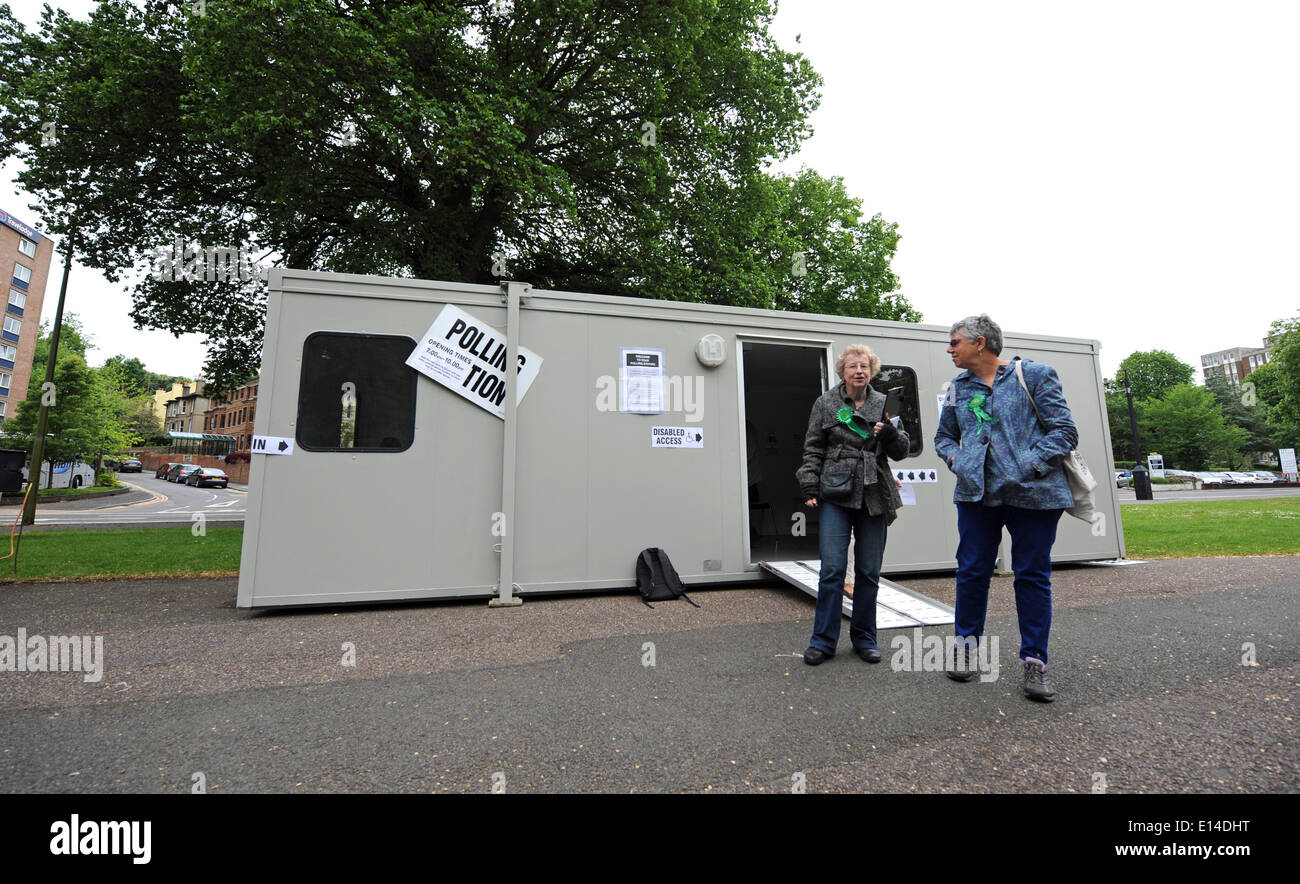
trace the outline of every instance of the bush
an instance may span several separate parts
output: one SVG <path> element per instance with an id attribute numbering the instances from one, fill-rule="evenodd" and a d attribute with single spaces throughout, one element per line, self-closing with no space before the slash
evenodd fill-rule
<path id="1" fill-rule="evenodd" d="M 236 451 L 230 453 L 225 456 L 224 461 L 229 464 L 246 463 L 250 461 L 250 451 Z"/>
<path id="2" fill-rule="evenodd" d="M 112 488 L 119 487 L 122 485 L 111 470 L 107 470 L 99 472 L 95 485 L 98 487 L 103 487 Z"/>

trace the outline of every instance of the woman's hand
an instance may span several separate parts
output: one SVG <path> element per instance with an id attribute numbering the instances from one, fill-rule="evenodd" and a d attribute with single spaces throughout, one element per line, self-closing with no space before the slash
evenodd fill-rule
<path id="1" fill-rule="evenodd" d="M 807 507 L 813 508 L 817 507 L 817 498 L 810 498 L 804 502 Z"/>

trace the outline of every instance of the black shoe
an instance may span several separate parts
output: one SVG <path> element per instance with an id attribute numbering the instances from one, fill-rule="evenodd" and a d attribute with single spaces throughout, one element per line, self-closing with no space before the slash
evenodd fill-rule
<path id="1" fill-rule="evenodd" d="M 946 670 L 946 675 L 951 679 L 961 682 L 969 682 L 977 673 L 975 662 L 972 658 L 972 648 L 968 645 L 954 646 L 954 654 L 950 665 Z"/>
<path id="2" fill-rule="evenodd" d="M 855 652 L 864 662 L 875 664 L 881 661 L 881 654 L 879 650 L 875 648 L 856 648 Z"/>
<path id="3" fill-rule="evenodd" d="M 1044 664 L 1037 659 L 1031 658 L 1024 661 L 1024 670 L 1023 691 L 1026 697 L 1043 702 L 1053 702 L 1055 694 L 1054 689 L 1047 677 Z"/>
<path id="4" fill-rule="evenodd" d="M 814 666 L 819 665 L 832 656 L 815 647 L 810 647 L 804 652 L 803 659 L 806 664 Z"/>

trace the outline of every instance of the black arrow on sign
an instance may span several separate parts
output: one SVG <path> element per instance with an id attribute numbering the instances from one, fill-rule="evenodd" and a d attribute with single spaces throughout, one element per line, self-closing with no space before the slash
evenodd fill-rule
<path id="1" fill-rule="evenodd" d="M 288 447 L 287 443 L 281 439 L 278 446 L 278 450 L 282 452 Z"/>

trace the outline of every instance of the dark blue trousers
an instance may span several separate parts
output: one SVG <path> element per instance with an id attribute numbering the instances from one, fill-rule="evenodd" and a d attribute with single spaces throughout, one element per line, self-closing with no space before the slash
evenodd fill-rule
<path id="1" fill-rule="evenodd" d="M 876 625 L 876 602 L 887 531 L 887 515 L 870 516 L 865 507 L 856 509 L 847 508 L 820 500 L 819 548 L 821 564 L 814 628 L 810 644 L 831 656 L 836 652 L 843 613 L 842 607 L 850 533 L 854 536 L 855 581 L 850 634 L 854 648 L 877 648 Z"/>
<path id="2" fill-rule="evenodd" d="M 957 556 L 955 634 L 959 636 L 982 636 L 984 631 L 989 589 L 1004 523 L 1012 539 L 1011 555 L 1017 613 L 1021 636 L 1020 659 L 1035 658 L 1047 664 L 1052 611 L 1051 588 L 1051 550 L 1063 509 L 1038 510 L 958 502 L 959 540 Z"/>

